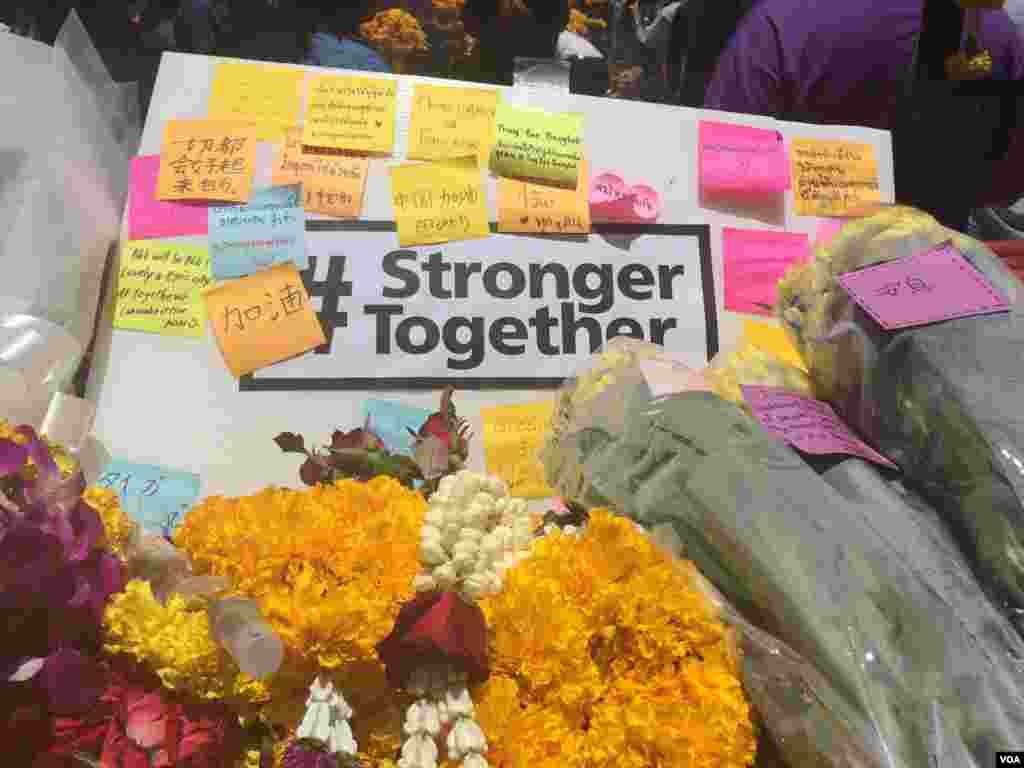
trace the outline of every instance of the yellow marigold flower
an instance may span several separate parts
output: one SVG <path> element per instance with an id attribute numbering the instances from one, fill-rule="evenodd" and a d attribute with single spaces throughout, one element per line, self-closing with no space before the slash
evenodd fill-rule
<path id="1" fill-rule="evenodd" d="M 465 4 L 466 0 L 432 0 L 432 5 L 434 9 L 444 11 L 461 11 Z"/>
<path id="2" fill-rule="evenodd" d="M 188 554 L 197 573 L 227 577 L 234 593 L 253 598 L 287 649 L 280 671 L 264 684 L 267 700 L 260 711 L 267 721 L 291 730 L 302 717 L 310 679 L 328 669 L 331 681 L 342 690 L 358 716 L 351 721 L 357 741 L 370 759 L 394 755 L 402 743 L 401 724 L 406 701 L 391 691 L 374 648 L 390 631 L 401 604 L 414 595 L 413 579 L 419 570 L 418 546 L 426 505 L 422 496 L 390 478 L 381 477 L 365 483 L 350 480 L 303 490 L 271 489 L 243 498 L 210 497 L 191 511 L 175 535 L 175 543 Z M 252 702 L 258 692 L 244 696 Z"/>
<path id="3" fill-rule="evenodd" d="M 592 27 L 599 28 L 603 28 L 607 26 L 606 21 L 599 19 L 590 17 L 574 8 L 570 10 L 570 17 L 566 29 L 571 32 L 578 34 L 585 37 L 588 36 Z"/>
<path id="4" fill-rule="evenodd" d="M 205 699 L 225 700 L 237 709 L 251 710 L 253 704 L 261 704 L 266 700 L 267 692 L 261 684 L 243 676 L 228 655 L 211 637 L 208 616 L 201 601 L 189 600 L 175 593 L 164 606 L 156 599 L 148 581 L 132 580 L 127 585 L 125 591 L 112 597 L 105 610 L 106 650 L 112 653 L 129 655 L 154 670 L 166 688 L 184 691 Z"/>
<path id="5" fill-rule="evenodd" d="M 740 683 L 738 661 L 730 631 L 720 620 L 713 605 L 694 586 L 694 565 L 675 562 L 629 521 L 602 510 L 594 510 L 582 537 L 554 534 L 536 543 L 530 557 L 508 572 L 503 592 L 480 602 L 491 630 L 492 679 L 474 694 L 479 718 L 491 748 L 488 759 L 502 767 L 643 768 L 650 765 L 708 768 L 751 765 L 757 750 L 750 710 Z"/>
<path id="6" fill-rule="evenodd" d="M 106 543 L 112 551 L 119 555 L 123 556 L 125 546 L 136 528 L 136 524 L 121 507 L 118 493 L 108 488 L 102 488 L 95 486 L 89 486 L 83 494 L 84 501 L 97 511 L 104 526 Z"/>
<path id="7" fill-rule="evenodd" d="M 393 8 L 378 13 L 360 26 L 361 33 L 370 41 L 388 51 L 395 52 L 410 52 L 416 50 L 428 50 L 426 36 L 415 16 L 401 9 Z"/>

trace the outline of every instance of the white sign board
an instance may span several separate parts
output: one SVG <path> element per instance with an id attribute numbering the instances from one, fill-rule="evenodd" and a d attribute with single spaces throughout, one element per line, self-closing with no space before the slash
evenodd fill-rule
<path id="1" fill-rule="evenodd" d="M 494 234 L 496 181 L 488 177 L 486 187 L 492 232 L 486 239 L 402 249 L 395 233 L 388 168 L 403 160 L 414 84 L 480 86 L 399 75 L 395 156 L 370 160 L 362 219 L 347 222 L 306 212 L 310 266 L 303 276 L 330 341 L 324 348 L 236 380 L 228 372 L 210 332 L 201 340 L 111 330 L 112 308 L 108 300 L 101 322 L 90 389 L 97 411 L 92 448 L 82 456 L 93 479 L 109 457 L 200 474 L 202 495 L 252 493 L 269 484 L 300 487 L 297 457 L 283 454 L 272 438 L 285 430 L 322 445 L 335 429 L 360 425 L 366 401 L 384 399 L 434 411 L 442 384 L 456 384 L 455 402 L 477 437 L 471 442 L 470 467 L 483 470 L 481 408 L 550 399 L 559 380 L 576 372 L 595 346 L 615 334 L 661 340 L 680 362 L 699 367 L 738 337 L 743 317 L 722 311 L 722 227 L 814 233 L 821 219 L 795 215 L 791 190 L 765 210 L 730 210 L 702 205 L 697 184 L 698 121 L 709 119 L 778 130 L 785 138 L 843 139 L 871 144 L 879 161 L 881 200 L 893 201 L 891 146 L 889 134 L 871 129 L 786 123 L 762 118 L 573 95 L 545 95 L 537 89 L 500 88 L 503 99 L 513 104 L 583 114 L 585 151 L 591 175 L 613 172 L 631 184 L 644 184 L 657 190 L 663 203 L 660 219 L 649 228 L 596 227 L 587 238 L 565 238 Z M 167 120 L 206 117 L 211 78 L 220 59 L 184 54 L 164 54 L 139 154 L 157 154 Z M 273 146 L 258 145 L 255 187 L 269 185 Z M 340 71 L 298 66 L 309 75 Z M 206 238 L 180 238 L 181 243 L 205 244 Z"/>
<path id="2" fill-rule="evenodd" d="M 708 226 L 602 225 L 587 239 L 534 238 L 525 249 L 524 238 L 508 235 L 415 248 L 399 248 L 391 222 L 328 222 L 306 236 L 311 265 L 302 275 L 329 341 L 315 353 L 280 363 L 241 379 L 242 391 L 303 390 L 433 389 L 448 384 L 461 388 L 524 388 L 557 386 L 612 337 L 629 336 L 662 344 L 696 368 L 717 352 L 718 342 Z M 623 249 L 622 238 L 633 241 L 628 251 Z"/>

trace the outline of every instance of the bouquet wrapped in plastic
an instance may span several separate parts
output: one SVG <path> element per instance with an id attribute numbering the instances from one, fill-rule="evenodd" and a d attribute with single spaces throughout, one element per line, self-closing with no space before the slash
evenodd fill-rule
<path id="1" fill-rule="evenodd" d="M 748 619 L 792 646 L 828 680 L 835 699 L 809 706 L 804 714 L 805 755 L 789 762 L 800 766 L 876 764 L 895 768 L 984 766 L 997 749 L 1019 749 L 1024 727 L 1024 645 L 1002 616 L 988 604 L 956 550 L 929 519 L 928 508 L 857 469 L 830 483 L 788 446 L 768 434 L 743 408 L 708 391 L 683 390 L 660 399 L 653 394 L 644 370 L 664 357 L 655 346 L 620 341 L 562 391 L 544 458 L 549 481 L 568 496 L 589 504 L 608 505 L 650 529 L 671 528 L 681 551 Z"/>
<path id="2" fill-rule="evenodd" d="M 986 591 L 1008 614 L 1019 630 L 1024 631 L 1024 415 L 1019 394 L 1024 390 L 1024 325 L 1018 281 L 983 244 L 944 228 L 929 216 L 908 208 L 891 207 L 865 219 L 847 224 L 829 245 L 817 249 L 812 263 L 790 271 L 780 285 L 778 313 L 808 362 L 817 397 L 831 402 L 850 424 L 900 466 L 912 483 L 951 525 Z M 949 241 L 1011 304 L 1011 312 L 958 319 L 887 333 L 852 301 L 836 279 L 842 273 L 921 252 Z"/>

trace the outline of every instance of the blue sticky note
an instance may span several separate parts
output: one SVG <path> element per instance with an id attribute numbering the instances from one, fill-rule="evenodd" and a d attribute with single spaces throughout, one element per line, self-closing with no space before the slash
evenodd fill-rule
<path id="1" fill-rule="evenodd" d="M 370 429 L 378 435 L 390 452 L 411 455 L 413 448 L 413 439 L 408 430 L 417 431 L 433 412 L 432 410 L 414 407 L 393 401 L 371 399 L 363 402 L 362 415 L 364 423 L 369 419 Z"/>
<path id="2" fill-rule="evenodd" d="M 196 474 L 150 465 L 133 463 L 114 459 L 106 468 L 97 481 L 96 486 L 113 488 L 120 496 L 123 509 L 148 533 L 160 535 L 171 535 L 197 500 L 200 492 L 200 477 Z"/>
<path id="3" fill-rule="evenodd" d="M 208 212 L 209 246 L 213 277 L 218 280 L 242 277 L 264 268 L 283 263 L 294 263 L 300 270 L 309 267 L 305 243 L 305 214 L 302 204 L 301 185 L 288 185 L 255 190 L 249 203 L 243 205 L 210 207 Z"/>

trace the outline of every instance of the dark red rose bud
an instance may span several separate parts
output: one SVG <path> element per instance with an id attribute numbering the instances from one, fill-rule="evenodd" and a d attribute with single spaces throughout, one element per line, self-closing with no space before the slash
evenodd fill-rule
<path id="1" fill-rule="evenodd" d="M 454 592 L 435 592 L 418 594 L 401 608 L 392 631 L 377 647 L 378 655 L 384 664 L 389 683 L 396 688 L 405 687 L 414 669 L 425 665 L 445 663 L 466 675 L 470 684 L 482 683 L 489 675 L 486 620 L 482 611 L 477 605 L 468 603 Z"/>
<path id="2" fill-rule="evenodd" d="M 356 428 L 346 433 L 338 430 L 333 433 L 331 447 L 337 450 L 379 450 L 383 448 L 383 442 L 380 437 L 371 431 L 363 428 Z"/>
<path id="3" fill-rule="evenodd" d="M 301 466 L 299 472 L 302 482 L 310 486 L 314 486 L 326 479 L 327 473 L 323 466 L 311 458 L 308 458 Z"/>

